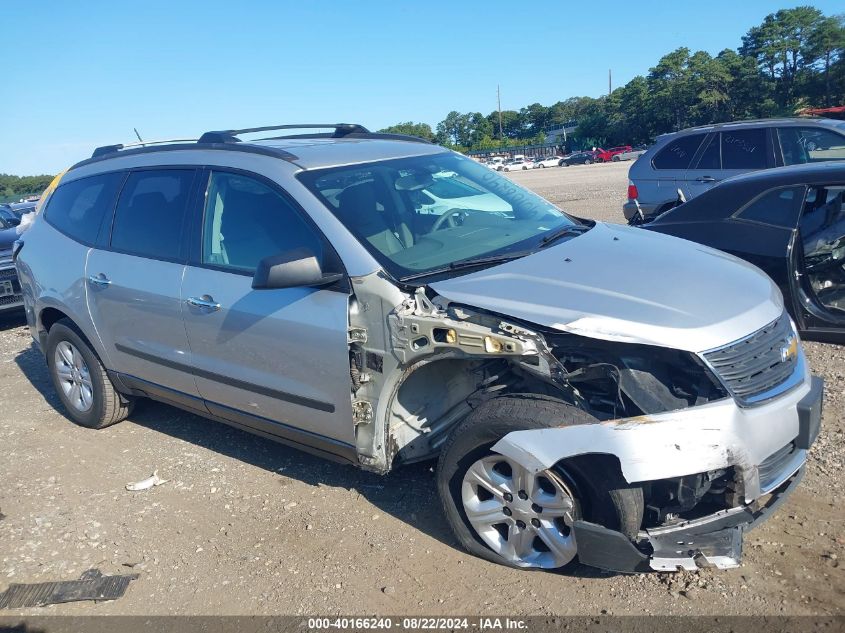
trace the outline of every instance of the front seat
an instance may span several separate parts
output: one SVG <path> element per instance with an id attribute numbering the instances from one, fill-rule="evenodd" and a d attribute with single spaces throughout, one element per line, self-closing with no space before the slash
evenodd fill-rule
<path id="1" fill-rule="evenodd" d="M 348 187 L 338 197 L 338 216 L 351 231 L 368 242 L 383 254 L 390 255 L 401 251 L 405 249 L 404 245 L 390 229 L 384 217 L 384 212 L 379 210 L 377 204 L 377 197 L 374 183 L 370 181 L 361 183 Z"/>

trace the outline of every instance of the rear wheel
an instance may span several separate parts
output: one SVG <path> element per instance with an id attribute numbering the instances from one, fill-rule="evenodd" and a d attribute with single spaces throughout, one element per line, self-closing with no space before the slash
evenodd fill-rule
<path id="1" fill-rule="evenodd" d="M 457 538 L 468 551 L 491 561 L 515 567 L 555 569 L 566 566 L 576 558 L 577 548 L 572 531 L 573 521 L 584 519 L 621 532 L 632 539 L 636 536 L 643 517 L 643 497 L 641 488 L 626 483 L 614 459 L 600 455 L 579 456 L 563 460 L 549 470 L 534 473 L 516 461 L 492 451 L 490 447 L 511 431 L 595 423 L 596 419 L 584 412 L 558 400 L 531 394 L 500 396 L 482 404 L 453 431 L 442 452 L 437 471 L 437 485 L 447 518 Z"/>
<path id="2" fill-rule="evenodd" d="M 589 165 L 592 164 L 593 161 L 590 159 L 586 159 L 584 162 L 585 165 Z"/>
<path id="3" fill-rule="evenodd" d="M 100 360 L 87 341 L 70 320 L 62 319 L 51 327 L 48 335 L 46 349 L 48 366 L 54 387 L 69 417 L 79 425 L 98 429 L 114 424 L 126 418 L 131 412 L 132 402 L 115 390 Z"/>

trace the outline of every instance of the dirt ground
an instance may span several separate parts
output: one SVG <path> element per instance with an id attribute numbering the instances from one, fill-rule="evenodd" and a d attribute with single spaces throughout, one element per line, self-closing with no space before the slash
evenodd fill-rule
<path id="1" fill-rule="evenodd" d="M 474 558 L 460 550 L 442 517 L 430 464 L 404 468 L 384 478 L 327 462 L 161 404 L 142 401 L 128 421 L 99 432 L 70 424 L 57 408 L 43 360 L 32 344 L 20 317 L 0 319 L 0 592 L 6 584 L 74 579 L 91 567 L 106 573 L 138 573 L 124 597 L 113 602 L 68 604 L 1 614 L 358 614 L 362 615 L 437 614 L 841 614 L 845 605 L 843 482 L 845 347 L 807 343 L 811 368 L 827 380 L 822 433 L 811 455 L 804 483 L 773 519 L 746 536 L 744 564 L 735 570 L 676 574 L 612 575 L 581 567 L 568 574 L 515 571 Z M 537 170 L 512 177 L 577 214 L 620 222 L 628 165 L 611 164 Z M 168 483 L 143 492 L 127 492 L 125 484 L 148 477 L 155 469 Z"/>

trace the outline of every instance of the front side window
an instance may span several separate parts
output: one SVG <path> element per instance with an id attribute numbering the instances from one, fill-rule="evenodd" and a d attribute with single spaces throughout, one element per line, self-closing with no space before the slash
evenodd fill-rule
<path id="1" fill-rule="evenodd" d="M 721 135 L 722 168 L 727 170 L 738 169 L 748 170 L 763 169 L 767 167 L 766 150 L 766 128 L 754 128 L 750 129 L 723 131 Z"/>
<path id="2" fill-rule="evenodd" d="M 156 259 L 175 260 L 180 258 L 182 229 L 195 171 L 191 169 L 159 169 L 134 172 L 129 175 L 121 193 L 116 210 L 112 228 L 111 245 L 113 249 L 130 254 Z"/>
<path id="3" fill-rule="evenodd" d="M 274 189 L 256 179 L 238 174 L 213 171 L 206 196 L 203 231 L 202 263 L 252 273 L 262 259 L 305 247 L 320 259 L 322 255 L 322 241 L 314 229 L 309 226 L 287 198 Z"/>
<path id="4" fill-rule="evenodd" d="M 45 213 L 45 219 L 57 229 L 77 241 L 90 245 L 95 244 L 104 217 L 111 211 L 121 183 L 125 174 L 121 172 L 114 172 L 72 181 L 59 186 L 52 195 Z"/>
<path id="5" fill-rule="evenodd" d="M 802 164 L 810 162 L 819 162 L 831 160 L 845 160 L 845 136 L 833 131 L 816 127 L 788 127 L 777 129 L 785 165 Z"/>
<path id="6" fill-rule="evenodd" d="M 654 168 L 660 170 L 679 169 L 684 170 L 688 168 L 695 154 L 705 137 L 705 134 L 692 134 L 679 137 L 672 141 L 663 149 L 659 151 L 652 161 Z"/>
<path id="7" fill-rule="evenodd" d="M 299 177 L 395 278 L 415 276 L 441 270 L 463 260 L 516 253 L 523 254 L 539 247 L 543 238 L 566 227 L 586 228 L 543 199 L 468 158 L 450 153 L 443 153 L 303 172 Z"/>
<path id="8" fill-rule="evenodd" d="M 775 189 L 758 197 L 738 213 L 737 217 L 748 220 L 789 228 L 795 227 L 799 210 L 799 205 L 803 198 L 805 186 L 794 186 L 786 188 Z"/>

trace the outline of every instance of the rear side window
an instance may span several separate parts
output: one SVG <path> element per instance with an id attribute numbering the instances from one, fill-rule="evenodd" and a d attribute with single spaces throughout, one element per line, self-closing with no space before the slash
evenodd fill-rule
<path id="1" fill-rule="evenodd" d="M 709 141 L 696 166 L 697 169 L 710 170 L 720 170 L 721 168 L 720 135 L 714 134 Z"/>
<path id="2" fill-rule="evenodd" d="M 180 256 L 182 228 L 195 170 L 187 169 L 165 169 L 135 172 L 130 174 L 123 188 L 116 208 L 111 237 L 111 247 L 118 251 L 155 259 L 176 260 Z"/>
<path id="3" fill-rule="evenodd" d="M 95 244 L 103 219 L 112 209 L 121 183 L 125 175 L 123 172 L 114 172 L 72 181 L 58 187 L 51 197 L 45 212 L 45 219 L 57 229 L 75 240 L 90 245 Z"/>
<path id="4" fill-rule="evenodd" d="M 774 189 L 760 196 L 736 215 L 740 218 L 783 227 L 795 228 L 799 206 L 804 194 L 804 186 L 794 186 L 786 188 Z"/>
<path id="5" fill-rule="evenodd" d="M 721 135 L 722 168 L 727 170 L 734 169 L 743 169 L 750 170 L 767 168 L 766 151 L 766 128 L 756 128 L 751 129 L 723 131 Z"/>
<path id="6" fill-rule="evenodd" d="M 801 164 L 811 162 L 845 159 L 845 136 L 826 129 L 806 127 L 779 128 L 778 133 L 785 165 Z"/>
<path id="7" fill-rule="evenodd" d="M 706 134 L 693 134 L 680 137 L 671 142 L 655 156 L 652 162 L 654 168 L 659 170 L 678 169 L 687 169 Z"/>

